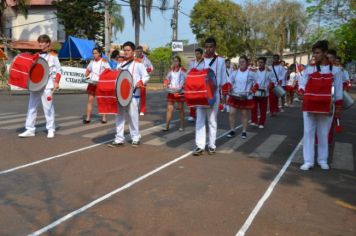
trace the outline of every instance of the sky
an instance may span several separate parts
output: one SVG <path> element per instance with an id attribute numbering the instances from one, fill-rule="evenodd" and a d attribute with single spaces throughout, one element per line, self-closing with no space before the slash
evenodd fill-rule
<path id="1" fill-rule="evenodd" d="M 157 47 L 166 45 L 166 44 L 171 42 L 172 36 L 172 29 L 170 25 L 171 19 L 173 14 L 173 10 L 168 10 L 162 13 L 159 9 L 152 9 L 151 16 L 151 20 L 147 19 L 144 28 L 141 27 L 140 44 L 146 44 L 152 49 Z M 127 41 L 134 41 L 134 29 L 132 23 L 131 11 L 129 6 L 122 6 L 122 14 L 125 20 L 125 26 L 123 32 L 118 33 L 116 39 L 113 39 L 114 43 L 119 43 L 121 44 Z M 183 14 L 179 13 L 178 20 L 178 40 L 189 40 L 189 43 L 196 43 L 195 35 L 193 34 L 189 25 L 190 19 L 189 17 Z M 189 15 L 192 9 L 197 0 L 182 0 L 180 4 L 180 10 Z M 232 0 L 241 5 L 245 0 Z M 174 0 L 169 0 L 169 7 L 173 7 Z M 128 4 L 120 0 L 116 0 L 118 4 L 122 4 L 126 5 Z M 154 0 L 152 5 L 158 5 L 159 0 Z M 300 0 L 303 2 L 305 0 Z"/>
<path id="2" fill-rule="evenodd" d="M 157 9 L 152 9 L 151 16 L 151 22 L 147 17 L 144 28 L 141 27 L 140 44 L 145 44 L 149 45 L 150 49 L 165 45 L 171 41 L 172 37 L 172 29 L 170 25 L 171 19 L 173 14 L 173 10 L 168 10 L 162 13 Z M 116 39 L 113 39 L 114 43 L 123 43 L 127 41 L 134 41 L 134 29 L 132 24 L 132 20 L 130 8 L 127 6 L 122 6 L 122 14 L 125 19 L 125 26 L 123 32 L 118 33 Z M 193 34 L 189 25 L 190 19 L 189 17 L 183 14 L 179 13 L 178 20 L 178 40 L 183 40 L 188 39 L 190 44 L 196 42 L 195 35 Z M 198 1 L 194 0 L 183 0 L 180 4 L 180 10 L 189 15 L 194 5 Z M 169 6 L 172 7 L 175 0 L 169 0 Z M 117 0 L 117 3 L 127 5 L 123 1 Z M 159 5 L 157 0 L 153 0 L 153 5 Z M 236 0 L 233 2 L 243 2 L 240 0 Z"/>

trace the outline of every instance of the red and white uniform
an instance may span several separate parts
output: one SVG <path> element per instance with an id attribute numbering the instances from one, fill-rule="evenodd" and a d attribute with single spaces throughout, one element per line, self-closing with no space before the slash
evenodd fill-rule
<path id="1" fill-rule="evenodd" d="M 106 59 L 101 58 L 99 58 L 95 60 L 91 60 L 89 64 L 86 69 L 89 74 L 89 79 L 88 84 L 89 82 L 87 89 L 87 93 L 95 96 L 96 86 L 96 85 L 99 80 L 100 75 L 105 69 L 109 69 L 111 68 L 109 64 Z"/>
<path id="2" fill-rule="evenodd" d="M 30 92 L 30 95 L 26 120 L 25 128 L 30 131 L 34 133 L 36 128 L 35 129 L 35 125 L 37 114 L 37 108 L 41 100 L 46 120 L 46 127 L 48 131 L 55 131 L 55 113 L 53 103 L 53 99 L 46 99 L 52 95 L 52 90 L 54 87 L 54 82 L 59 83 L 61 76 L 62 71 L 60 63 L 57 54 L 53 52 L 49 52 L 43 53 L 43 52 L 39 55 L 48 62 L 49 68 L 49 79 L 47 84 L 44 90 L 37 92 Z"/>
<path id="3" fill-rule="evenodd" d="M 145 86 L 142 86 L 140 89 L 140 111 L 141 113 L 145 113 L 146 112 L 146 84 L 144 84 Z M 143 54 L 140 58 L 135 58 L 139 61 L 144 65 L 148 74 L 151 74 L 153 71 L 153 67 L 152 63 L 148 58 L 147 56 Z"/>
<path id="4" fill-rule="evenodd" d="M 217 84 L 218 88 L 215 95 L 216 97 L 216 101 L 213 107 L 205 108 L 201 107 L 197 107 L 196 131 L 196 135 L 195 140 L 197 147 L 202 148 L 200 149 L 205 149 L 206 143 L 206 118 L 208 119 L 209 133 L 209 137 L 208 146 L 215 149 L 216 148 L 215 141 L 216 143 L 217 123 L 217 119 L 218 109 L 220 101 L 220 95 L 219 91 L 222 86 L 227 83 L 227 79 L 225 63 L 225 59 L 219 56 L 215 56 L 216 58 L 214 62 L 211 66 L 208 66 L 215 57 L 204 57 L 204 62 L 201 62 L 205 65 L 203 69 L 209 68 L 209 67 L 213 70 L 216 76 Z"/>
<path id="5" fill-rule="evenodd" d="M 304 128 L 303 145 L 303 152 L 304 162 L 313 165 L 314 163 L 314 156 L 315 134 L 318 138 L 318 153 L 317 162 L 320 164 L 327 164 L 328 152 L 328 134 L 334 117 L 323 114 L 319 114 L 307 112 L 311 110 L 318 112 L 324 109 L 328 110 L 328 104 L 323 102 L 326 99 L 322 99 L 316 104 L 326 104 L 321 107 L 320 105 L 314 106 L 305 106 L 306 96 L 314 96 L 329 98 L 331 93 L 331 90 L 328 94 L 330 95 L 320 93 L 320 88 L 325 86 L 315 86 L 311 87 L 308 83 L 314 82 L 326 83 L 319 78 L 321 77 L 328 78 L 332 78 L 332 84 L 334 89 L 334 93 L 331 100 L 335 103 L 335 109 L 341 109 L 343 93 L 342 88 L 342 72 L 340 67 L 334 66 L 332 67 L 332 71 L 330 71 L 330 65 L 324 65 L 320 66 L 320 72 L 317 71 L 317 67 L 313 65 L 306 67 L 304 75 L 299 84 L 300 92 L 304 92 L 303 111 Z M 305 88 L 310 88 L 309 91 Z"/>
<path id="6" fill-rule="evenodd" d="M 132 141 L 138 142 L 141 137 L 139 129 L 139 115 L 138 111 L 140 100 L 140 92 L 138 88 L 137 88 L 130 103 L 127 107 L 123 107 L 119 105 L 119 114 L 116 115 L 116 130 L 115 143 L 121 143 L 125 141 L 124 133 L 125 119 L 126 113 L 128 113 L 129 123 L 129 128 Z M 132 62 L 128 64 L 128 61 L 124 61 L 118 64 L 117 69 L 123 69 L 128 70 L 131 74 L 133 78 L 133 83 L 135 87 L 138 84 L 143 85 L 147 83 L 149 79 L 149 75 L 144 65 L 137 60 L 133 60 Z"/>
<path id="7" fill-rule="evenodd" d="M 300 74 L 295 72 L 292 72 L 287 79 L 286 86 L 286 91 L 291 92 L 293 92 L 295 90 L 296 86 L 299 82 L 300 78 Z"/>
<path id="8" fill-rule="evenodd" d="M 273 65 L 268 68 L 271 70 L 272 74 L 277 82 L 279 84 L 283 87 L 285 87 L 286 83 L 286 72 L 287 72 L 283 66 L 279 64 L 275 65 Z M 279 112 L 278 103 L 278 98 L 271 90 L 269 95 L 270 111 L 271 115 L 273 115 L 275 113 Z M 271 84 L 272 88 L 275 84 Z"/>
<path id="9" fill-rule="evenodd" d="M 267 106 L 268 104 L 269 86 L 271 83 L 275 84 L 276 82 L 275 78 L 272 73 L 269 69 L 265 69 L 263 70 L 258 69 L 256 72 L 256 83 L 257 83 L 260 90 L 264 90 L 266 96 L 264 97 L 254 97 L 255 105 L 256 106 L 252 109 L 251 118 L 252 123 L 254 123 L 260 125 L 264 125 L 266 120 Z M 260 119 L 258 123 L 258 120 L 258 108 L 260 111 Z"/>
<path id="10" fill-rule="evenodd" d="M 228 105 L 238 109 L 253 109 L 254 107 L 253 94 L 249 92 L 251 92 L 252 87 L 256 82 L 256 73 L 254 70 L 250 69 L 246 69 L 245 71 L 241 71 L 241 69 L 237 69 L 239 70 L 233 72 L 229 79 L 229 81 L 232 86 L 232 92 L 236 94 L 243 93 L 250 93 L 250 94 L 247 98 L 247 100 L 237 100 L 230 96 L 229 97 L 227 101 Z"/>
<path id="11" fill-rule="evenodd" d="M 172 70 L 168 73 L 164 82 L 167 86 L 169 89 L 176 90 L 182 90 L 183 87 L 185 82 L 186 76 L 186 70 L 182 67 L 180 67 Z M 167 97 L 167 101 L 172 102 L 184 102 L 185 100 L 184 94 L 180 94 L 168 93 Z"/>

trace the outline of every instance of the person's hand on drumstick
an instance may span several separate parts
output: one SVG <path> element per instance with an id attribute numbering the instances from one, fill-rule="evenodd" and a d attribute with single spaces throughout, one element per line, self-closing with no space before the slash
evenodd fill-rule
<path id="1" fill-rule="evenodd" d="M 144 85 L 142 81 L 143 80 L 139 80 L 136 84 L 136 88 L 140 88 L 145 86 Z"/>
<path id="2" fill-rule="evenodd" d="M 163 88 L 166 88 L 164 89 L 168 88 L 169 81 L 166 79 L 163 81 Z"/>

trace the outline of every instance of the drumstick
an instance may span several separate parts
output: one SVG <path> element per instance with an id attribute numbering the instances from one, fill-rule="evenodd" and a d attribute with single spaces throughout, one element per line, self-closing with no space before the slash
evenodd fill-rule
<path id="1" fill-rule="evenodd" d="M 47 95 L 47 101 L 51 101 L 54 93 L 56 90 L 57 89 L 51 89 L 51 93 L 48 97 Z"/>

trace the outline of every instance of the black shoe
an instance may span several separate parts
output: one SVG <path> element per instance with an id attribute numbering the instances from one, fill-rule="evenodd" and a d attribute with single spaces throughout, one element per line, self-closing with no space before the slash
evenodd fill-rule
<path id="1" fill-rule="evenodd" d="M 214 155 L 216 152 L 216 148 L 214 148 L 208 147 L 208 154 L 210 155 Z"/>
<path id="2" fill-rule="evenodd" d="M 107 146 L 112 148 L 119 147 L 123 146 L 124 144 L 124 142 L 120 142 L 118 143 L 114 141 L 112 143 L 108 144 L 107 145 Z"/>
<path id="3" fill-rule="evenodd" d="M 103 124 L 106 124 L 108 122 L 105 120 L 101 120 L 102 125 Z"/>
<path id="4" fill-rule="evenodd" d="M 195 156 L 199 156 L 203 154 L 204 152 L 204 150 L 198 147 L 193 151 L 193 155 Z"/>
<path id="5" fill-rule="evenodd" d="M 140 142 L 141 141 L 132 141 L 131 143 L 132 147 L 136 147 L 135 148 L 139 146 Z"/>
<path id="6" fill-rule="evenodd" d="M 235 131 L 233 130 L 231 130 L 227 135 L 228 138 L 231 138 L 235 136 Z"/>
<path id="7" fill-rule="evenodd" d="M 167 132 L 165 131 L 169 131 L 169 128 L 163 128 L 162 131 Z"/>
<path id="8" fill-rule="evenodd" d="M 246 139 L 247 137 L 247 136 L 246 132 L 242 132 L 241 137 L 242 139 Z"/>
<path id="9" fill-rule="evenodd" d="M 88 124 L 92 121 L 84 119 L 83 122 L 83 124 Z"/>

